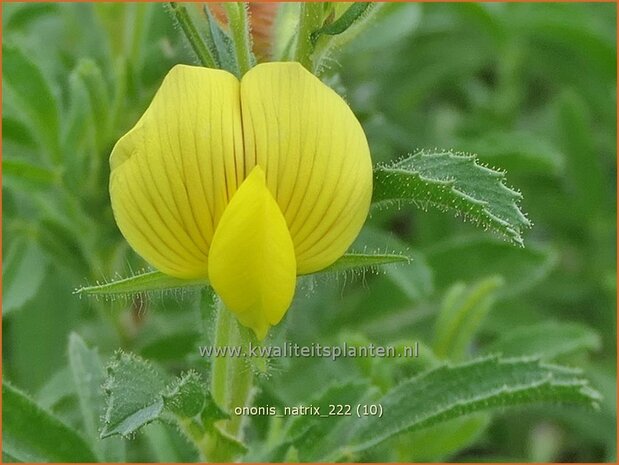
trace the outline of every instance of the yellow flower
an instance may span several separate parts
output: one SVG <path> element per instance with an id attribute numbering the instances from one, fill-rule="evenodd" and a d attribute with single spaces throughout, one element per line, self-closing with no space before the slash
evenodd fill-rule
<path id="1" fill-rule="evenodd" d="M 225 304 L 243 325 L 250 327 L 262 340 L 271 326 L 279 322 L 291 304 L 297 276 L 322 270 L 340 258 L 359 233 L 369 210 L 372 190 L 372 166 L 367 142 L 361 126 L 343 99 L 297 63 L 265 63 L 254 67 L 240 81 L 228 72 L 178 64 L 167 75 L 149 107 L 134 127 L 118 141 L 111 155 L 110 193 L 112 206 L 118 226 L 129 243 L 145 260 L 164 273 L 181 278 L 207 278 Z"/>

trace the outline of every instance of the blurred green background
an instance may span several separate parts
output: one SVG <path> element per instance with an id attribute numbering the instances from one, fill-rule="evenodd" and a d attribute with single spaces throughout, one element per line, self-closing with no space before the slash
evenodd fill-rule
<path id="1" fill-rule="evenodd" d="M 599 411 L 544 405 L 469 418 L 469 423 L 413 433 L 358 458 L 362 460 L 549 461 L 616 461 L 616 4 L 482 4 L 388 4 L 368 30 L 331 57 L 323 79 L 345 97 L 364 125 L 375 162 L 388 162 L 420 148 L 444 148 L 476 154 L 487 165 L 506 170 L 509 183 L 524 194 L 522 206 L 535 226 L 525 234 L 525 248 L 514 247 L 446 213 L 412 206 L 374 212 L 354 248 L 408 252 L 415 258 L 411 266 L 386 267 L 383 273 L 301 280 L 294 305 L 272 340 L 312 343 L 420 341 L 442 358 L 461 360 L 498 350 L 506 355 L 535 355 L 581 369 L 604 396 Z M 67 337 L 74 331 L 99 352 L 104 363 L 118 346 L 139 354 L 173 372 L 205 365 L 196 350 L 199 341 L 197 295 L 137 296 L 111 302 L 77 298 L 71 292 L 83 285 L 127 275 L 145 266 L 124 241 L 114 224 L 107 191 L 108 156 L 116 140 L 134 124 L 149 102 L 166 72 L 176 63 L 196 63 L 162 4 L 3 3 L 3 24 L 3 376 L 79 430 L 82 420 L 67 364 Z M 398 381 L 402 371 L 416 370 L 383 360 L 367 362 L 294 359 L 275 362 L 270 378 L 263 380 L 257 402 L 290 405 L 311 397 L 331 379 L 368 378 L 381 389 Z M 460 300 L 488 281 L 494 283 L 487 293 L 488 315 L 473 325 L 463 350 L 449 351 L 435 342 L 435 319 L 447 295 Z M 196 460 L 174 427 L 154 424 L 126 444 L 127 460 Z M 261 420 L 255 420 L 253 441 L 261 441 Z"/>

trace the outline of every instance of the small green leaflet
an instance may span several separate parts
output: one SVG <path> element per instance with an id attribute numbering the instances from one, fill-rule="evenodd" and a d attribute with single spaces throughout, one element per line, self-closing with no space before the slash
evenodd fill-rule
<path id="1" fill-rule="evenodd" d="M 80 295 L 110 297 L 131 295 L 142 292 L 163 291 L 190 288 L 200 288 L 208 285 L 208 280 L 186 280 L 172 277 L 156 271 L 137 274 L 131 277 L 93 286 L 88 286 L 77 289 L 73 294 Z M 328 272 L 340 272 L 358 268 L 365 268 L 394 263 L 410 262 L 410 258 L 400 254 L 374 254 L 352 253 L 343 256 L 333 264 L 317 273 Z"/>
<path id="2" fill-rule="evenodd" d="M 160 394 L 165 387 L 165 378 L 148 363 L 133 354 L 118 351 L 112 361 L 107 368 L 107 377 L 103 386 L 106 396 L 106 410 L 102 430 L 99 437 L 104 438 L 118 434 L 124 436 L 128 436 L 136 431 L 142 426 L 160 417 L 164 407 L 164 401 Z"/>
<path id="3" fill-rule="evenodd" d="M 107 367 L 107 376 L 103 385 L 106 396 L 106 409 L 101 434 L 102 438 L 117 435 L 128 437 L 150 422 L 164 418 L 175 419 L 180 423 L 190 423 L 192 418 L 201 416 L 203 424 L 210 426 L 216 420 L 228 417 L 225 413 L 215 404 L 200 375 L 194 371 L 187 372 L 168 383 L 166 377 L 149 362 L 131 353 L 118 351 Z"/>
<path id="4" fill-rule="evenodd" d="M 480 165 L 474 156 L 445 151 L 431 152 L 420 151 L 393 164 L 376 167 L 374 173 L 374 184 L 373 205 L 383 205 L 413 203 L 425 209 L 428 205 L 445 211 L 450 210 L 486 229 L 490 229 L 516 244 L 523 245 L 522 232 L 532 225 L 518 206 L 522 198 L 521 194 L 506 186 L 504 173 Z"/>

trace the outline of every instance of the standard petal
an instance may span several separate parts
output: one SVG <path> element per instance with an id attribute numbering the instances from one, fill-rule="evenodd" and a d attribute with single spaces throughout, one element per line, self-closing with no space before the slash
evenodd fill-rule
<path id="1" fill-rule="evenodd" d="M 245 172 L 259 164 L 265 171 L 268 185 L 283 213 L 293 240 L 297 262 L 297 273 L 302 274 L 317 271 L 331 264 L 343 254 L 357 236 L 368 214 L 372 189 L 372 167 L 368 145 L 362 127 L 344 100 L 298 63 L 265 63 L 257 66 L 248 72 L 241 81 L 241 102 L 245 148 Z"/>
<path id="2" fill-rule="evenodd" d="M 207 259 L 215 228 L 226 206 L 243 178 L 243 146 L 240 110 L 239 83 L 234 76 L 224 71 L 181 65 L 177 65 L 169 72 L 149 107 L 133 129 L 118 141 L 111 155 L 110 196 L 115 217 L 121 231 L 133 248 L 152 265 L 169 275 L 186 278 L 207 276 Z"/>
<path id="3" fill-rule="evenodd" d="M 296 265 L 293 244 L 284 218 L 275 200 L 266 186 L 264 172 L 260 167 L 256 167 L 238 189 L 222 216 L 214 235 L 210 252 L 208 269 L 210 282 L 229 310 L 233 312 L 241 323 L 254 331 L 259 339 L 264 339 L 270 326 L 278 323 L 289 308 L 294 294 L 296 279 Z"/>

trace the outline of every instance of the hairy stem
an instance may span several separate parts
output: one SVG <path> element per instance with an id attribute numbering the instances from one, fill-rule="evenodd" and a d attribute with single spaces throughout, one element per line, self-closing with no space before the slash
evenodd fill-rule
<path id="1" fill-rule="evenodd" d="M 216 62 L 202 38 L 191 18 L 186 8 L 176 2 L 170 2 L 170 7 L 182 30 L 189 43 L 203 66 L 211 68 L 217 68 Z"/>
<path id="2" fill-rule="evenodd" d="M 230 419 L 222 421 L 219 426 L 222 431 L 242 443 L 242 424 L 243 416 L 234 414 L 235 407 L 243 407 L 249 404 L 253 383 L 253 374 L 247 351 L 252 336 L 247 329 L 239 325 L 233 314 L 224 307 L 223 303 L 219 303 L 217 310 L 214 344 L 221 349 L 228 347 L 233 350 L 239 346 L 242 355 L 232 356 L 220 353 L 213 358 L 211 376 L 211 393 L 216 403 L 230 414 Z M 219 443 L 217 451 L 211 451 L 211 456 L 216 455 L 218 461 L 234 460 L 234 451 L 226 449 L 226 443 Z"/>
<path id="3" fill-rule="evenodd" d="M 313 71 L 313 67 L 312 56 L 314 48 L 311 38 L 312 34 L 321 27 L 323 16 L 323 3 L 319 3 L 301 2 L 297 41 L 295 53 L 295 59 L 310 71 Z"/>
<path id="4" fill-rule="evenodd" d="M 233 39 L 236 57 L 241 77 L 253 66 L 254 62 L 253 54 L 251 48 L 251 39 L 249 27 L 249 22 L 247 6 L 242 2 L 225 2 L 224 5 L 228 19 L 231 34 Z"/>

